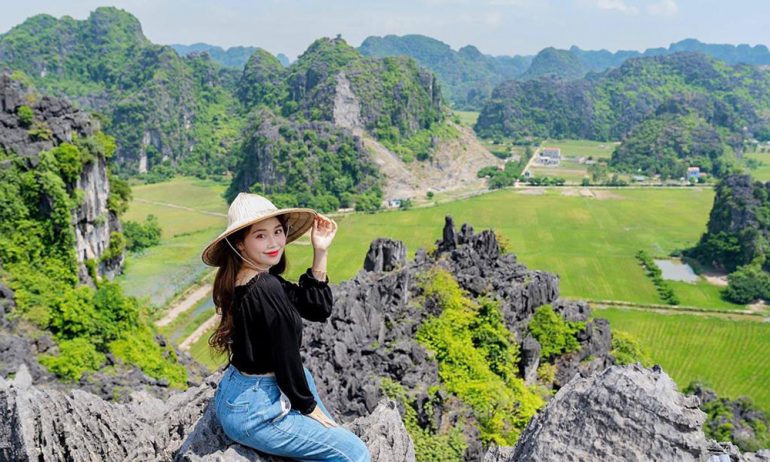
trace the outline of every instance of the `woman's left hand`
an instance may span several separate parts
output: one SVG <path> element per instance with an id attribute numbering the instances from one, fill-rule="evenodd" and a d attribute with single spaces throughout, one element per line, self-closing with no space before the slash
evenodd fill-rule
<path id="1" fill-rule="evenodd" d="M 315 250 L 327 250 L 336 234 L 337 228 L 337 224 L 333 220 L 322 215 L 318 214 L 315 218 L 311 231 L 311 241 Z"/>

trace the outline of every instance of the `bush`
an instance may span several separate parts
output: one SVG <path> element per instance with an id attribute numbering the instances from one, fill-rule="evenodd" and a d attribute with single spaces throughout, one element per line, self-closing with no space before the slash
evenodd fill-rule
<path id="1" fill-rule="evenodd" d="M 161 229 L 158 223 L 157 217 L 153 214 L 149 214 L 146 219 L 144 224 L 132 221 L 128 221 L 124 222 L 124 233 L 126 240 L 126 249 L 131 252 L 138 252 L 145 249 L 159 244 L 161 237 Z"/>
<path id="2" fill-rule="evenodd" d="M 380 387 L 384 395 L 399 402 L 404 410 L 402 417 L 406 429 L 414 444 L 417 461 L 462 462 L 467 445 L 462 430 L 462 425 L 455 426 L 448 430 L 444 429 L 424 428 L 420 427 L 418 421 L 413 400 L 409 399 L 407 392 L 401 384 L 387 377 L 381 377 L 380 382 Z"/>
<path id="3" fill-rule="evenodd" d="M 419 328 L 416 336 L 419 343 L 434 354 L 438 363 L 439 375 L 448 392 L 453 393 L 471 408 L 480 426 L 481 439 L 486 443 L 493 442 L 500 445 L 513 445 L 518 438 L 521 431 L 543 402 L 542 398 L 529 389 L 516 374 L 518 355 L 518 345 L 511 337 L 502 320 L 502 315 L 499 311 L 499 302 L 484 298 L 478 303 L 466 297 L 450 273 L 442 269 L 435 269 L 422 275 L 420 281 L 426 298 L 433 301 L 442 308 L 441 314 L 425 321 Z"/>
<path id="4" fill-rule="evenodd" d="M 612 347 L 611 354 L 614 358 L 617 365 L 626 365 L 638 362 L 647 367 L 652 366 L 653 362 L 649 354 L 636 339 L 632 335 L 625 332 L 613 330 L 611 343 Z"/>
<path id="5" fill-rule="evenodd" d="M 585 329 L 585 322 L 568 322 L 555 312 L 552 307 L 547 304 L 538 308 L 528 326 L 529 331 L 533 336 L 541 345 L 541 358 L 547 361 L 560 354 L 576 351 L 581 347 L 577 340 L 576 335 L 580 332 Z"/>
<path id="6" fill-rule="evenodd" d="M 736 303 L 745 304 L 760 298 L 765 299 L 770 299 L 770 276 L 767 272 L 763 271 L 760 265 L 756 263 L 741 266 L 734 272 L 728 275 L 728 286 L 723 293 L 727 299 Z"/>
<path id="7" fill-rule="evenodd" d="M 61 341 L 59 344 L 59 356 L 44 354 L 38 355 L 38 361 L 51 372 L 62 378 L 79 381 L 84 372 L 97 370 L 105 361 L 105 355 L 98 352 L 93 344 L 86 338 L 79 337 L 74 339 Z"/>
<path id="8" fill-rule="evenodd" d="M 22 105 L 17 108 L 17 115 L 19 119 L 20 124 L 25 128 L 30 128 L 35 120 L 35 116 L 34 112 L 32 108 L 26 105 Z"/>

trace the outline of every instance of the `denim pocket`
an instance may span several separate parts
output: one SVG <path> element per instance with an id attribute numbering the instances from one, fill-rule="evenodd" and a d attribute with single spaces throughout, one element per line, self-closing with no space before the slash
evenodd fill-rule
<path id="1" fill-rule="evenodd" d="M 269 404 L 270 400 L 267 391 L 258 385 L 254 385 L 239 392 L 231 396 L 226 396 L 223 402 L 226 408 L 233 412 L 244 412 L 250 409 L 258 409 Z"/>

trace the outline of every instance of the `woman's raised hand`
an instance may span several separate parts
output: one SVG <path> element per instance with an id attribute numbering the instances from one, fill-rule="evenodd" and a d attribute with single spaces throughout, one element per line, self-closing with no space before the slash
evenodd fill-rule
<path id="1" fill-rule="evenodd" d="M 337 228 L 337 224 L 333 220 L 322 215 L 318 214 L 315 218 L 311 231 L 311 241 L 314 249 L 321 250 L 327 250 L 336 234 Z"/>

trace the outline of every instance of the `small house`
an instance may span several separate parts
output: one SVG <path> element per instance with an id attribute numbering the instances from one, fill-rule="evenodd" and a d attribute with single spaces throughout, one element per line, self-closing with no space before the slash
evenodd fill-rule
<path id="1" fill-rule="evenodd" d="M 539 151 L 537 160 L 540 165 L 560 165 L 561 155 L 560 148 L 556 147 L 544 147 Z"/>

